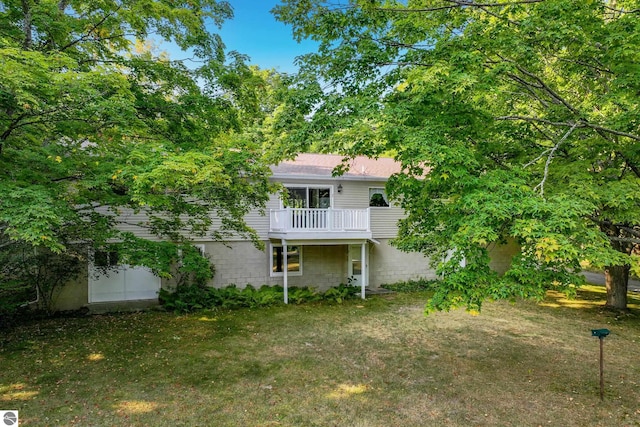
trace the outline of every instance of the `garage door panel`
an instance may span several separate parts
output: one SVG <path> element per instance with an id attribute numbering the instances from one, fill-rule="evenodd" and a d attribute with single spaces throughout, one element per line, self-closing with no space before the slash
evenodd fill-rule
<path id="1" fill-rule="evenodd" d="M 160 286 L 160 278 L 156 276 L 149 270 L 143 267 L 131 267 L 126 270 L 126 289 L 127 299 L 131 300 L 136 299 L 154 299 L 158 297 L 158 293 Z"/>
<path id="2" fill-rule="evenodd" d="M 106 272 L 94 271 L 89 278 L 89 303 L 124 301 L 132 300 L 157 299 L 160 286 L 160 278 L 156 276 L 149 270 L 143 267 L 120 266 L 117 270 L 113 270 Z"/>
<path id="3" fill-rule="evenodd" d="M 119 270 L 103 272 L 94 271 L 89 280 L 89 294 L 90 302 L 96 302 L 117 301 L 121 300 L 125 297 L 124 278 L 124 272 Z"/>

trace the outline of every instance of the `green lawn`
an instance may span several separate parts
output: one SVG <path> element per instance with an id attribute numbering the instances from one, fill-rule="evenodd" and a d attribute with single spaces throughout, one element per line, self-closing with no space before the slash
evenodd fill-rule
<path id="1" fill-rule="evenodd" d="M 336 305 L 319 304 L 184 315 L 155 312 L 50 320 L 20 327 L 0 337 L 0 409 L 19 409 L 22 426 L 405 426 L 609 426 L 640 425 L 640 309 L 634 299 L 632 315 L 616 316 L 598 309 L 604 297 L 601 288 L 590 287 L 573 302 L 552 294 L 544 303 L 488 303 L 479 317 L 460 311 L 423 316 L 424 294 L 394 294 Z M 608 327 L 612 333 L 605 341 L 605 402 L 599 402 L 598 339 L 590 337 L 590 329 Z"/>

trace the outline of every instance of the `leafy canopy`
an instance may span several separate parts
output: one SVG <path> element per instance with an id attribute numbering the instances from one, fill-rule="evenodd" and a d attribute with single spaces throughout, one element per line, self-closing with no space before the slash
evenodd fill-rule
<path id="1" fill-rule="evenodd" d="M 478 310 L 485 299 L 543 296 L 548 288 L 570 291 L 583 280 L 576 274 L 585 261 L 596 267 L 638 264 L 631 252 L 640 242 L 640 117 L 637 110 L 640 87 L 640 3 L 636 0 L 599 1 L 517 0 L 481 2 L 430 0 L 389 1 L 355 0 L 341 2 L 284 0 L 275 10 L 277 18 L 293 26 L 295 36 L 320 41 L 318 52 L 304 56 L 302 73 L 326 84 L 325 92 L 309 92 L 315 100 L 310 127 L 326 151 L 340 152 L 348 156 L 392 153 L 405 170 L 391 179 L 387 190 L 408 213 L 401 223 L 396 243 L 401 249 L 422 251 L 434 261 L 446 279 L 428 305 L 432 310 L 462 306 Z M 516 241 L 523 249 L 504 276 L 498 277 L 489 267 L 489 251 L 495 244 Z M 286 142 L 307 150 L 310 140 L 291 138 Z"/>
<path id="2" fill-rule="evenodd" d="M 152 266 L 157 273 L 166 275 L 178 253 L 176 245 L 169 251 L 159 240 L 182 245 L 194 237 L 208 234 L 214 239 L 223 239 L 237 233 L 258 242 L 255 232 L 242 219 L 249 210 L 263 208 L 270 189 L 267 179 L 270 171 L 263 155 L 262 138 L 255 130 L 270 113 L 271 92 L 276 92 L 280 81 L 277 74 L 248 67 L 243 56 L 233 52 L 226 55 L 222 40 L 207 28 L 233 16 L 229 2 L 213 0 L 165 1 L 7 0 L 0 5 L 0 211 L 0 249 L 11 250 L 12 245 L 25 244 L 57 252 L 74 251 L 87 254 L 78 244 L 100 248 L 110 242 L 121 242 L 123 261 Z M 171 42 L 194 55 L 188 63 L 172 60 L 152 46 L 154 41 Z M 135 235 L 123 232 L 125 225 L 138 231 Z"/>

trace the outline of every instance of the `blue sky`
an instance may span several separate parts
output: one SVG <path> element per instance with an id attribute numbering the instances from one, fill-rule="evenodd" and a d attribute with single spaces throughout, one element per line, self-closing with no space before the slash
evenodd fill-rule
<path id="1" fill-rule="evenodd" d="M 257 65 L 264 69 L 274 68 L 280 72 L 294 73 L 298 70 L 294 63 L 295 57 L 316 50 L 316 43 L 309 41 L 298 43 L 293 39 L 291 27 L 277 21 L 269 11 L 280 2 L 276 0 L 229 0 L 234 10 L 234 18 L 225 22 L 220 30 L 211 24 L 210 31 L 221 35 L 227 51 L 235 50 L 250 57 L 250 64 Z M 160 50 L 166 51 L 172 59 L 184 59 L 193 56 L 188 52 L 183 52 L 173 43 L 159 42 Z"/>
<path id="2" fill-rule="evenodd" d="M 258 65 L 262 68 L 274 68 L 282 72 L 294 72 L 298 69 L 293 64 L 296 56 L 313 51 L 315 51 L 316 44 L 310 41 L 304 41 L 299 44 L 293 39 L 291 28 L 276 20 L 270 11 L 278 2 L 277 0 L 231 0 L 230 2 L 234 9 L 234 19 L 225 23 L 220 33 L 228 50 L 234 50 L 250 56 L 252 64 Z"/>

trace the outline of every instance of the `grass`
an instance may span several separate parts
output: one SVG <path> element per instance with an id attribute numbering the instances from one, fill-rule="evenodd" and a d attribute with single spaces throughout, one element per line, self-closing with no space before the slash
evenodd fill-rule
<path id="1" fill-rule="evenodd" d="M 458 426 L 640 426 L 640 299 L 632 299 L 632 314 L 616 315 L 600 310 L 604 297 L 603 288 L 588 287 L 573 302 L 553 293 L 540 304 L 527 302 L 487 304 L 479 317 L 460 311 L 423 316 L 425 293 L 391 294 L 338 305 L 318 304 L 200 313 L 181 316 L 162 312 L 154 312 L 47 320 L 17 328 L 0 337 L 0 409 L 18 409 L 22 426 Z M 590 337 L 590 328 L 610 328 L 611 334 L 605 341 L 605 401 L 599 402 L 598 339 Z"/>

